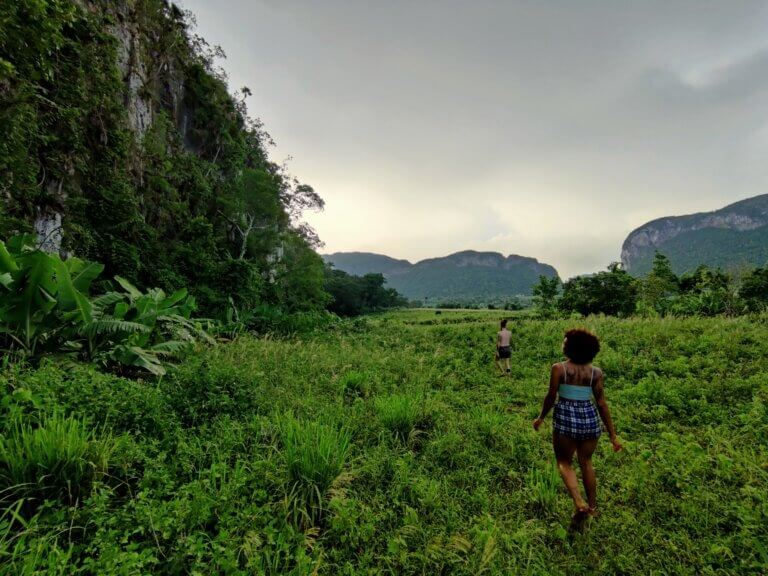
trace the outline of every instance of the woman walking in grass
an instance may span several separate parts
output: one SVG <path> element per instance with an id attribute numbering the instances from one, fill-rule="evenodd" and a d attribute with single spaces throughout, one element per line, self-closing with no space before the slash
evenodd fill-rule
<path id="1" fill-rule="evenodd" d="M 506 372 L 508 375 L 511 371 L 510 367 L 511 349 L 511 331 L 507 329 L 507 320 L 505 319 L 500 322 L 500 330 L 497 334 L 496 349 L 496 363 L 500 371 L 501 376 L 505 375 L 504 367 L 506 368 Z"/>
<path id="2" fill-rule="evenodd" d="M 604 393 L 604 376 L 600 369 L 591 364 L 600 348 L 596 335 L 582 329 L 567 331 L 563 344 L 563 351 L 568 360 L 552 365 L 549 390 L 544 400 L 540 416 L 534 420 L 533 427 L 537 431 L 554 404 L 553 443 L 558 469 L 575 506 L 573 525 L 578 527 L 587 517 L 598 515 L 596 494 L 597 484 L 592 459 L 601 431 L 598 413 L 608 431 L 614 452 L 621 450 L 622 446 L 618 440 Z M 582 498 L 572 463 L 573 455 L 577 455 L 587 496 L 587 502 Z"/>

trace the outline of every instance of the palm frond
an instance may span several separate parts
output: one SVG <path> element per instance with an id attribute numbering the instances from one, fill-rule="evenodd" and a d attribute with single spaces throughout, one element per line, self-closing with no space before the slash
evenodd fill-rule
<path id="1" fill-rule="evenodd" d="M 159 356 L 176 356 L 183 352 L 190 347 L 191 343 L 175 340 L 169 340 L 152 346 L 150 350 Z"/>
<path id="2" fill-rule="evenodd" d="M 87 328 L 94 334 L 106 334 L 129 333 L 149 333 L 151 328 L 143 324 L 110 318 L 100 318 L 93 321 Z"/>
<path id="3" fill-rule="evenodd" d="M 126 294 L 112 291 L 96 297 L 91 300 L 92 305 L 96 309 L 102 310 L 124 299 Z"/>

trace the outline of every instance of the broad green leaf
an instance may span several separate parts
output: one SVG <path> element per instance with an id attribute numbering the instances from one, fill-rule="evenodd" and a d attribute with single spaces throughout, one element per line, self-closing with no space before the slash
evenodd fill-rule
<path id="1" fill-rule="evenodd" d="M 151 352 L 136 346 L 125 347 L 125 352 L 124 357 L 126 365 L 130 365 L 142 368 L 155 375 L 161 376 L 165 374 L 166 370 L 159 358 Z"/>
<path id="2" fill-rule="evenodd" d="M 58 304 L 61 309 L 69 313 L 68 318 L 75 319 L 80 324 L 87 326 L 92 322 L 93 314 L 93 309 L 91 304 L 86 295 L 78 289 L 71 275 L 71 270 L 82 271 L 82 260 L 71 265 L 57 257 L 52 258 L 55 269 L 58 287 Z M 86 285 L 90 283 L 86 275 L 81 277 L 81 285 Z M 90 273 L 94 273 L 93 268 Z"/>
<path id="3" fill-rule="evenodd" d="M 144 295 L 136 287 L 127 280 L 119 276 L 115 276 L 114 278 L 117 283 L 133 298 L 140 298 Z"/>
<path id="4" fill-rule="evenodd" d="M 162 309 L 166 309 L 170 308 L 183 300 L 187 297 L 188 292 L 186 288 L 182 288 L 163 300 L 158 306 Z"/>
<path id="5" fill-rule="evenodd" d="M 124 319 L 126 315 L 131 308 L 129 304 L 125 302 L 117 302 L 114 309 L 113 316 L 119 319 Z"/>
<path id="6" fill-rule="evenodd" d="M 65 263 L 72 279 L 72 283 L 77 290 L 86 295 L 88 294 L 92 281 L 100 275 L 104 268 L 102 264 L 84 261 L 74 257 L 69 257 Z"/>
<path id="7" fill-rule="evenodd" d="M 9 239 L 7 243 L 7 247 L 10 253 L 18 258 L 20 256 L 25 253 L 36 251 L 36 236 L 31 234 L 21 234 Z"/>
<path id="8" fill-rule="evenodd" d="M 139 323 L 126 321 L 112 318 L 100 318 L 93 321 L 89 328 L 92 333 L 97 334 L 114 334 L 123 333 L 127 334 L 140 333 L 148 333 L 152 330 L 143 324 Z"/>
<path id="9" fill-rule="evenodd" d="M 160 356 L 175 356 L 184 351 L 190 348 L 190 343 L 176 340 L 169 340 L 155 345 L 150 348 L 152 352 Z"/>
<path id="10" fill-rule="evenodd" d="M 5 244 L 0 240 L 0 273 L 5 274 L 18 270 L 18 267 L 13 257 L 8 250 Z"/>
<path id="11" fill-rule="evenodd" d="M 121 302 L 125 298 L 125 294 L 117 292 L 109 292 L 91 299 L 91 303 L 95 310 L 102 311 L 110 306 Z M 127 308 L 128 304 L 123 303 Z"/>
<path id="12" fill-rule="evenodd" d="M 56 303 L 56 286 L 54 282 L 54 269 L 52 259 L 47 255 L 39 251 L 23 253 L 18 259 L 19 270 L 13 273 L 13 291 L 4 297 L 3 306 L 5 319 L 15 331 L 17 336 L 24 344 L 27 349 L 34 349 L 34 337 L 41 329 L 47 318 L 48 313 L 53 309 Z"/>

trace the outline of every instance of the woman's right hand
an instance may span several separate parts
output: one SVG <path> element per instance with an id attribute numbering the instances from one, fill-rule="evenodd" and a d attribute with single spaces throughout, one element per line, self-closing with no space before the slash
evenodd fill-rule
<path id="1" fill-rule="evenodd" d="M 612 447 L 614 452 L 618 452 L 622 450 L 623 448 L 622 444 L 621 444 L 616 436 L 615 436 L 611 438 Z"/>

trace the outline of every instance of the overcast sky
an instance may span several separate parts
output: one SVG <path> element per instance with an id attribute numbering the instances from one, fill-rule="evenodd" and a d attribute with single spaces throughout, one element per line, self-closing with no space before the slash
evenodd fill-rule
<path id="1" fill-rule="evenodd" d="M 733 0 L 649 1 L 375 0 L 181 0 L 198 18 L 198 33 L 224 49 L 231 89 L 250 86 L 249 111 L 261 119 L 277 144 L 271 155 L 278 163 L 291 155 L 290 172 L 313 186 L 327 202 L 324 213 L 306 216 L 326 244 L 322 251 L 372 251 L 413 261 L 466 249 L 488 250 L 532 256 L 555 266 L 563 276 L 594 271 L 619 258 L 621 243 L 631 230 L 655 217 L 715 209 L 733 201 L 768 192 L 768 3 Z"/>

